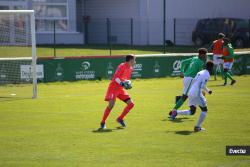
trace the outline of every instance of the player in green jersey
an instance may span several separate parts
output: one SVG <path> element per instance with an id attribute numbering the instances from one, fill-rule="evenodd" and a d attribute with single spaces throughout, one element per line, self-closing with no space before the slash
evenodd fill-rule
<path id="1" fill-rule="evenodd" d="M 234 49 L 228 38 L 225 38 L 223 48 L 223 56 L 220 58 L 224 60 L 223 69 L 224 67 L 224 81 L 225 79 L 224 86 L 228 85 L 227 84 L 227 79 L 229 78 L 231 81 L 231 85 L 235 84 L 236 82 L 237 81 L 233 79 L 232 74 L 232 68 L 234 61 Z"/>
<path id="2" fill-rule="evenodd" d="M 203 70 L 207 57 L 207 52 L 208 52 L 206 48 L 201 48 L 199 49 L 198 50 L 198 56 L 193 57 L 182 61 L 181 64 L 181 77 L 184 77 L 183 82 L 183 87 L 184 85 L 183 91 L 183 95 L 178 99 L 177 100 L 176 104 L 172 110 L 170 111 L 169 115 L 171 115 L 172 111 L 179 109 L 186 100 L 188 97 L 188 92 L 192 84 L 193 79 L 199 71 Z"/>

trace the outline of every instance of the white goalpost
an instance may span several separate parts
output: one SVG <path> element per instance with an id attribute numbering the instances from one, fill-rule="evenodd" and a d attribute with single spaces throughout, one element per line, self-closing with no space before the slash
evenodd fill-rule
<path id="1" fill-rule="evenodd" d="M 27 87 L 32 88 L 31 94 L 32 98 L 37 98 L 37 83 L 36 58 L 36 49 L 35 26 L 35 19 L 34 10 L 0 10 L 0 89 L 4 92 L 9 90 L 8 87 L 12 87 L 11 94 L 14 95 L 17 93 L 13 89 L 13 87 L 17 87 L 21 89 L 20 87 Z M 16 90 L 20 94 L 26 92 L 27 88 L 24 90 Z M 1 95 L 1 90 L 0 92 L 0 97 Z"/>

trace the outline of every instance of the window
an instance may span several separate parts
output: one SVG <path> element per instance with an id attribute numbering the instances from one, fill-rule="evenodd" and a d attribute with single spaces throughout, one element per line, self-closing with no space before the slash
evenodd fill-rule
<path id="1" fill-rule="evenodd" d="M 54 25 L 56 30 L 56 31 L 60 31 L 63 32 L 68 31 L 68 1 L 66 0 L 33 0 L 32 3 L 33 9 L 35 10 L 36 22 L 36 30 L 39 32 L 53 32 L 54 30 Z"/>

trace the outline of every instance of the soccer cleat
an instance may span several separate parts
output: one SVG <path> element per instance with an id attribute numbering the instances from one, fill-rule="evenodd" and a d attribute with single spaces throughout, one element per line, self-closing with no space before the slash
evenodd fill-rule
<path id="1" fill-rule="evenodd" d="M 177 114 L 176 108 L 175 110 L 174 108 L 171 112 L 171 117 L 170 115 L 172 121 L 173 120 L 176 118 Z"/>
<path id="2" fill-rule="evenodd" d="M 172 109 L 169 113 L 169 116 L 173 115 L 172 114 Z"/>
<path id="3" fill-rule="evenodd" d="M 124 121 L 125 120 L 122 120 L 118 118 L 117 119 L 116 121 L 123 127 L 126 127 L 126 125 Z"/>
<path id="4" fill-rule="evenodd" d="M 205 130 L 205 129 L 201 127 L 195 126 L 194 128 L 194 132 L 206 131 Z"/>
<path id="5" fill-rule="evenodd" d="M 223 85 L 224 86 L 228 85 L 227 84 L 226 81 Z"/>
<path id="6" fill-rule="evenodd" d="M 231 83 L 231 85 L 234 85 L 236 82 L 236 80 L 232 80 Z"/>
<path id="7" fill-rule="evenodd" d="M 97 130 L 102 130 L 106 129 L 105 123 L 100 123 L 100 128 Z"/>

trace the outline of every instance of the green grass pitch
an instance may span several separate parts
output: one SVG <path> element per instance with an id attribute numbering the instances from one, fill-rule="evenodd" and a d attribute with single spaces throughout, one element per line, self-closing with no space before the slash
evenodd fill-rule
<path id="1" fill-rule="evenodd" d="M 97 55 L 101 56 L 110 55 L 109 46 L 107 45 L 56 45 L 56 57 L 63 57 L 68 56 L 66 57 L 75 56 L 95 56 Z M 128 45 L 113 45 L 111 55 L 124 55 L 133 53 L 134 54 L 162 54 L 163 52 L 163 47 L 161 46 L 134 46 L 132 47 Z M 27 47 L 1 47 L 0 45 L 0 58 L 21 57 L 31 57 L 31 48 Z M 175 46 L 171 47 L 167 47 L 166 49 L 166 53 L 193 53 L 197 52 L 198 47 L 192 46 Z M 53 57 L 54 55 L 54 46 L 52 45 L 49 45 L 45 46 L 37 46 L 36 50 L 37 52 L 36 53 L 37 57 Z M 250 48 L 242 48 L 238 49 L 235 49 L 235 52 L 248 51 L 250 51 Z"/>
<path id="2" fill-rule="evenodd" d="M 107 122 L 107 127 L 111 131 L 99 133 L 95 131 L 97 129 L 106 104 L 103 100 L 109 81 L 83 81 L 71 83 L 67 82 L 61 83 L 38 84 L 39 98 L 35 100 L 26 98 L 30 87 L 0 87 L 0 166 L 6 167 L 11 166 L 30 166 L 34 167 L 45 166 L 55 167 L 60 166 L 109 167 L 155 167 L 245 167 L 250 166 L 250 156 L 225 156 L 225 145 L 250 145 L 250 91 L 249 87 L 250 76 L 235 77 L 238 82 L 233 86 L 220 86 L 224 81 L 210 81 L 208 85 L 213 91 L 213 95 L 206 95 L 209 109 L 207 117 L 203 125 L 207 130 L 199 133 L 192 133 L 193 127 L 199 116 L 200 110 L 192 117 L 179 117 L 176 121 L 172 122 L 167 119 L 167 115 L 174 102 L 174 97 L 181 92 L 182 80 L 178 78 L 170 78 L 139 80 L 133 80 L 133 89 L 128 91 L 135 103 L 135 107 L 126 118 L 128 129 L 115 129 L 119 125 L 114 121 L 125 105 L 118 100 L 116 105 Z M 13 97 L 5 97 L 13 92 L 17 95 Z M 186 102 L 182 108 L 187 108 Z"/>

